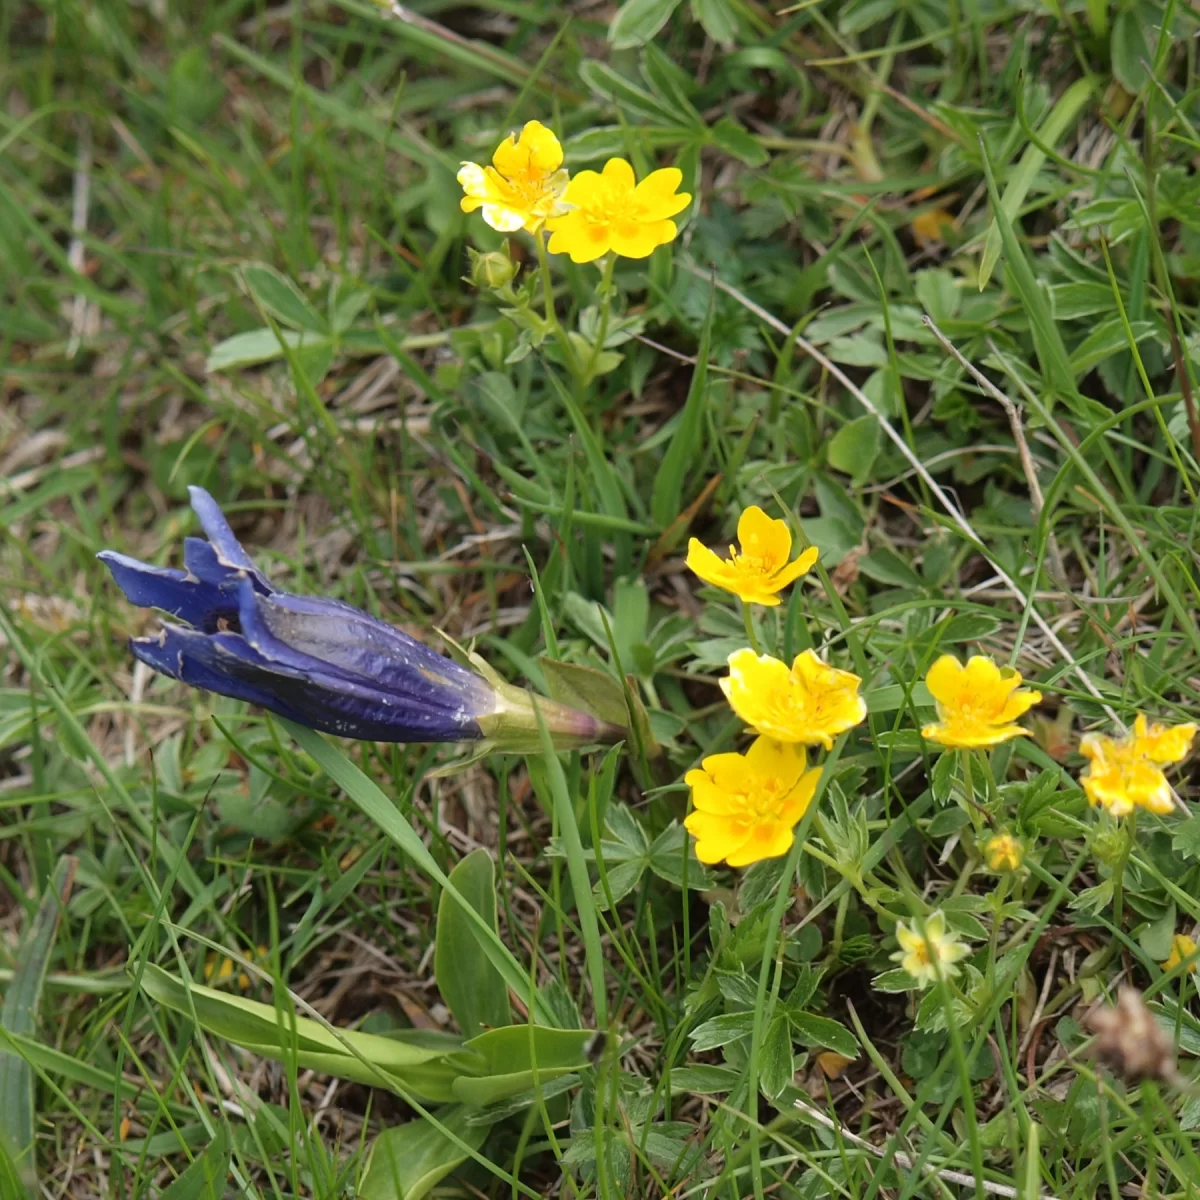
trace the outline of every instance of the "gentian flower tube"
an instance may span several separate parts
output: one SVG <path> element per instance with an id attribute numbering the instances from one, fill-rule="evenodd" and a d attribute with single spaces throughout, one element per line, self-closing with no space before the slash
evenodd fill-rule
<path id="1" fill-rule="evenodd" d="M 159 634 L 130 640 L 131 652 L 155 671 L 200 689 L 251 702 L 303 726 L 346 738 L 385 742 L 479 742 L 491 749 L 521 752 L 541 749 L 539 715 L 559 750 L 621 739 L 625 731 L 586 713 L 539 697 L 505 682 L 477 656 L 470 655 L 474 670 L 437 653 L 397 629 L 344 602 L 333 599 L 296 595 L 276 589 L 242 549 L 215 500 L 203 488 L 191 487 L 191 501 L 207 539 L 185 538 L 183 569 L 155 567 L 111 550 L 99 554 L 130 603 L 164 611 L 182 623 L 165 622 Z"/>

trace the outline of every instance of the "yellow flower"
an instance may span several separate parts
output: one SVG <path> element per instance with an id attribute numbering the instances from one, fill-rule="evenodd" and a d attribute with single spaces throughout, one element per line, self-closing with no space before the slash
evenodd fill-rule
<path id="1" fill-rule="evenodd" d="M 924 930 L 908 927 L 902 922 L 898 923 L 895 932 L 901 949 L 890 956 L 923 987 L 935 983 L 940 973 L 944 978 L 959 974 L 956 963 L 970 953 L 969 947 L 959 940 L 955 934 L 947 931 L 944 916 L 940 911 L 936 911 L 924 920 Z"/>
<path id="2" fill-rule="evenodd" d="M 568 172 L 562 168 L 563 152 L 556 136 L 538 121 L 530 121 L 523 127 L 518 140 L 511 135 L 502 142 L 495 152 L 491 166 L 481 166 L 472 162 L 463 162 L 457 178 L 465 193 L 461 203 L 462 210 L 469 213 L 481 208 L 484 221 L 499 232 L 510 232 L 522 228 L 531 233 L 537 232 L 548 218 L 566 211 L 563 196 L 568 186 Z"/>
<path id="3" fill-rule="evenodd" d="M 1190 723 L 1168 728 L 1158 724 L 1148 725 L 1144 716 L 1138 715 L 1132 733 L 1118 738 L 1096 733 L 1085 734 L 1080 743 L 1080 751 L 1090 761 L 1079 779 L 1091 804 L 1105 807 L 1114 818 L 1127 815 L 1136 807 L 1143 807 L 1160 815 L 1169 813 L 1173 807 L 1171 788 L 1161 768 L 1165 765 L 1182 761 L 1188 753 L 1198 727 Z"/>
<path id="4" fill-rule="evenodd" d="M 726 861 L 735 868 L 787 853 L 794 841 L 793 829 L 810 806 L 821 772 L 820 768 L 808 769 L 805 748 L 759 736 L 745 754 L 726 753 L 705 757 L 700 768 L 688 772 L 684 780 L 691 787 L 694 810 L 685 820 L 686 829 L 696 838 L 696 856 L 703 863 Z"/>
<path id="5" fill-rule="evenodd" d="M 745 602 L 774 607 L 780 603 L 777 593 L 810 570 L 818 556 L 817 547 L 810 547 L 789 564 L 792 536 L 785 521 L 770 518 L 760 507 L 750 506 L 742 514 L 738 523 L 739 551 L 729 546 L 730 560 L 724 560 L 693 537 L 688 543 L 687 566 L 704 581 L 737 595 Z"/>
<path id="6" fill-rule="evenodd" d="M 983 845 L 983 853 L 990 869 L 995 872 L 1014 871 L 1020 867 L 1024 857 L 1024 846 L 1019 839 L 1007 832 L 991 836 Z"/>
<path id="7" fill-rule="evenodd" d="M 243 969 L 239 970 L 237 965 L 232 958 L 210 955 L 204 966 L 204 976 L 206 981 L 213 984 L 219 984 L 233 981 L 236 972 L 236 989 L 243 992 L 250 990 L 252 981 L 248 973 Z M 269 949 L 261 944 L 249 957 L 253 960 L 266 961 L 269 957 Z"/>
<path id="8" fill-rule="evenodd" d="M 1022 676 L 1012 668 L 1000 668 L 991 659 L 981 656 L 972 656 L 964 668 L 952 655 L 942 655 L 933 665 L 926 676 L 926 684 L 936 703 L 939 720 L 922 728 L 922 736 L 945 746 L 956 748 L 990 747 L 1019 736 L 1029 736 L 1029 731 L 1016 724 L 1017 719 L 1042 699 L 1040 692 L 1021 688 Z"/>
<path id="9" fill-rule="evenodd" d="M 866 705 L 858 691 L 861 681 L 857 675 L 825 665 L 811 649 L 796 656 L 790 669 L 784 662 L 767 655 L 757 656 L 752 649 L 742 649 L 728 656 L 729 674 L 720 684 L 735 713 L 759 734 L 789 743 L 821 744 L 829 750 L 834 737 L 862 722 L 867 714 Z"/>
<path id="10" fill-rule="evenodd" d="M 658 246 L 674 240 L 678 228 L 670 218 L 687 207 L 692 195 L 677 192 L 683 174 L 676 168 L 658 169 L 636 184 L 633 169 L 627 161 L 615 157 L 607 162 L 602 173 L 585 170 L 572 177 L 564 199 L 571 208 L 565 215 L 556 216 L 547 224 L 552 233 L 547 247 L 551 253 L 567 253 L 575 264 L 594 261 L 609 251 L 626 258 L 646 258 Z"/>
<path id="11" fill-rule="evenodd" d="M 1199 727 L 1191 722 L 1172 727 L 1156 723 L 1148 725 L 1145 715 L 1139 714 L 1135 720 L 1133 735 L 1142 753 L 1153 762 L 1160 764 L 1172 764 L 1182 761 L 1187 755 Z"/>
<path id="12" fill-rule="evenodd" d="M 1195 958 L 1198 949 L 1196 941 L 1192 937 L 1182 934 L 1176 934 L 1172 939 L 1170 955 L 1161 965 L 1163 971 L 1170 971 L 1187 961 L 1186 973 L 1191 974 L 1195 973 L 1197 968 Z"/>

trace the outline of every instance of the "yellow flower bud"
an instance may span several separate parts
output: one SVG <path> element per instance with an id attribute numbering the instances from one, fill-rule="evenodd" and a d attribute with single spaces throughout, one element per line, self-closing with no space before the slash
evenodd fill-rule
<path id="1" fill-rule="evenodd" d="M 1024 846 L 1019 839 L 1009 833 L 999 833 L 990 838 L 983 844 L 983 853 L 989 867 L 993 872 L 1014 871 L 1020 867 L 1024 857 Z"/>
<path id="2" fill-rule="evenodd" d="M 491 290 L 503 288 L 511 282 L 516 272 L 516 267 L 506 254 L 496 251 L 481 253 L 468 248 L 470 263 L 470 282 L 477 288 Z"/>

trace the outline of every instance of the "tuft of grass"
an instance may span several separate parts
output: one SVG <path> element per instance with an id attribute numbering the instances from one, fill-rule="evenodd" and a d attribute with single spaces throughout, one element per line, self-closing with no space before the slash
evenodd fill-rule
<path id="1" fill-rule="evenodd" d="M 1191 1195 L 1198 1171 L 1196 975 L 1165 963 L 1173 936 L 1200 926 L 1200 823 L 1193 763 L 1171 775 L 1182 811 L 1120 827 L 1085 804 L 1078 736 L 1151 718 L 1186 722 L 1200 709 L 1197 550 L 1200 205 L 1196 13 L 1174 0 L 1022 6 L 822 0 L 774 9 L 741 0 L 631 0 L 605 7 L 523 3 L 126 6 L 23 0 L 0 8 L 0 947 L 2 1110 L 30 1123 L 38 1188 L 71 1196 L 237 1193 L 256 1197 L 445 1194 L 655 1198 Z M 594 668 L 636 720 L 633 745 L 604 755 L 491 757 L 444 777 L 438 748 L 329 743 L 240 704 L 151 677 L 125 650 L 157 620 L 126 605 L 93 558 L 104 547 L 177 566 L 192 483 L 216 494 L 246 546 L 283 587 L 345 598 L 437 645 L 438 630 L 547 694 L 568 666 Z M 790 856 L 741 871 L 705 868 L 686 852 L 687 769 L 745 743 L 715 681 L 747 636 L 742 613 L 683 569 L 687 537 L 722 546 L 754 502 L 821 549 L 820 568 L 777 609 L 752 614 L 751 634 L 787 659 L 810 646 L 862 675 L 871 715 L 839 748 Z M 495 860 L 496 928 L 466 902 L 460 918 L 508 986 L 516 1021 L 601 1032 L 587 1067 L 493 1103 L 428 1109 L 417 1101 L 233 1046 L 147 994 L 149 967 L 375 1035 L 456 1032 L 433 975 L 438 913 L 454 866 L 482 846 Z M 573 172 L 621 154 L 642 171 L 675 163 L 695 198 L 676 241 L 643 263 L 618 260 L 600 373 L 580 385 L 551 342 L 530 349 L 496 299 L 468 283 L 468 251 L 510 250 L 527 279 L 538 274 L 532 243 L 460 213 L 455 170 L 534 117 L 556 128 Z M 978 798 L 917 733 L 931 710 L 922 676 L 944 651 L 1014 664 L 1047 699 L 972 785 L 1026 846 L 1021 871 L 1001 878 L 983 865 Z M 1119 1079 L 1089 1057 L 1087 1013 L 1132 981 L 1174 1043 L 1184 1084 Z M 968 973 L 920 993 L 895 990 L 893 925 L 937 908 L 972 948 Z M 600 271 L 553 260 L 552 301 L 567 330 L 597 333 Z M 0 1191 L 27 1188 L 19 1151 L 0 1145 Z"/>

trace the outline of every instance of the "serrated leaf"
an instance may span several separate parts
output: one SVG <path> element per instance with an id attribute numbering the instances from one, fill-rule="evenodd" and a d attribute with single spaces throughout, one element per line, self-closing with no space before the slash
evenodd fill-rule
<path id="1" fill-rule="evenodd" d="M 879 991 L 889 993 L 898 993 L 918 990 L 920 985 L 909 973 L 901 969 L 893 969 L 876 976 L 872 981 L 872 986 Z"/>
<path id="2" fill-rule="evenodd" d="M 712 1065 L 692 1065 L 671 1070 L 670 1079 L 672 1091 L 684 1091 L 701 1095 L 718 1094 L 732 1091 L 737 1085 L 741 1077 L 741 1072 L 729 1067 Z"/>
<path id="3" fill-rule="evenodd" d="M 859 1050 L 858 1041 L 852 1033 L 836 1020 L 814 1014 L 789 1012 L 789 1018 L 796 1033 L 797 1040 L 806 1046 L 828 1048 L 850 1059 L 857 1057 Z"/>
<path id="4" fill-rule="evenodd" d="M 622 862 L 606 867 L 604 878 L 598 879 L 593 888 L 593 894 L 600 909 L 605 911 L 616 905 L 636 887 L 646 870 L 647 862 L 644 858 Z"/>
<path id="5" fill-rule="evenodd" d="M 763 1093 L 770 1100 L 776 1100 L 793 1079 L 795 1071 L 790 1025 L 786 1014 L 779 1014 L 772 1019 L 765 1032 L 761 1049 L 759 1082 Z"/>
<path id="6" fill-rule="evenodd" d="M 738 1012 L 718 1015 L 700 1024 L 689 1035 L 693 1044 L 693 1050 L 698 1053 L 720 1047 L 750 1036 L 753 1028 L 754 1014 L 750 1012 Z"/>
<path id="7" fill-rule="evenodd" d="M 752 168 L 762 167 L 769 159 L 769 154 L 753 134 L 732 117 L 724 116 L 713 125 L 710 132 L 713 142 L 718 148 Z"/>
<path id="8" fill-rule="evenodd" d="M 266 263 L 247 263 L 241 267 L 240 275 L 245 288 L 264 311 L 283 324 L 297 330 L 326 335 L 329 331 L 328 324 L 291 280 Z"/>

